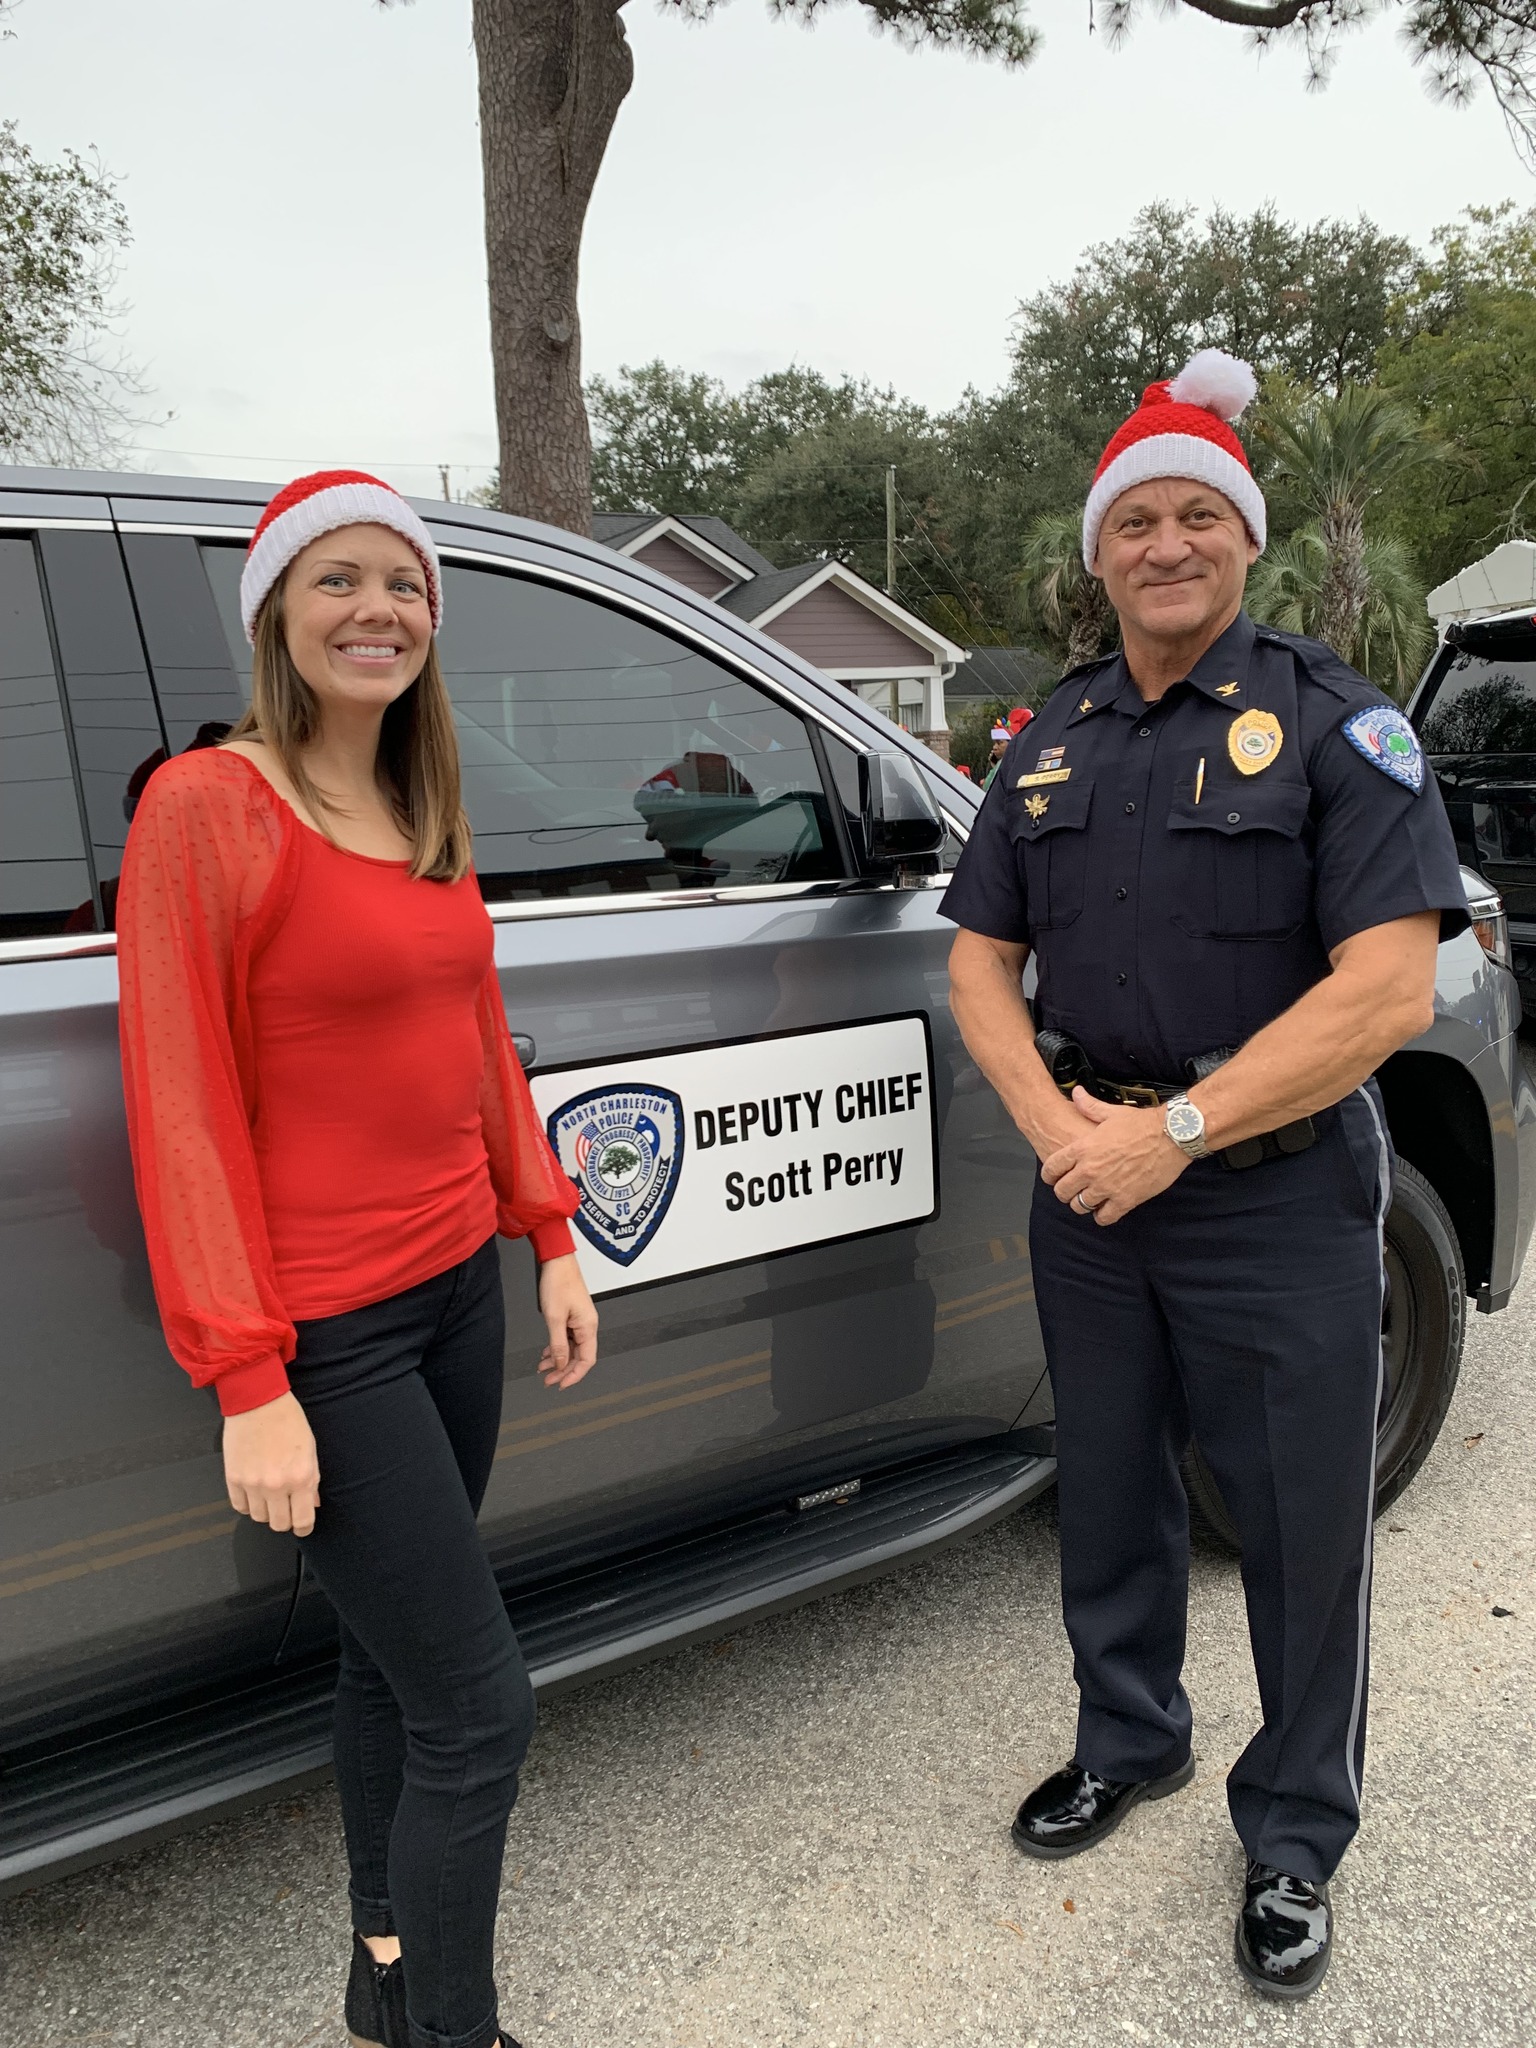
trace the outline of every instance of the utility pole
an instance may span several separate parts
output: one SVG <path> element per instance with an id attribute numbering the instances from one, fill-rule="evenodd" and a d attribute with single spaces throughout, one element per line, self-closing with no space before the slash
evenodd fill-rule
<path id="1" fill-rule="evenodd" d="M 890 465 L 887 470 L 886 483 L 886 577 L 885 586 L 887 594 L 894 596 L 896 584 L 895 560 L 896 506 L 896 465 Z"/>
<path id="2" fill-rule="evenodd" d="M 450 465 L 439 465 L 443 500 L 451 502 L 450 481 Z"/>

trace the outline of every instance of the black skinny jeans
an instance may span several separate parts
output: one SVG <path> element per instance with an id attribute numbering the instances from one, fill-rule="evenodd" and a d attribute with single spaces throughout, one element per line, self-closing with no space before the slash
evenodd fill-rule
<path id="1" fill-rule="evenodd" d="M 488 2048 L 498 2037 L 492 1950 L 506 1827 L 534 1723 L 533 1695 L 521 1653 L 475 1529 L 495 1450 L 502 1400 L 504 1305 L 495 1238 L 460 1265 L 397 1296 L 341 1315 L 301 1322 L 290 1380 L 317 1440 L 321 1502 L 314 1531 L 302 1544 L 306 1560 L 341 1617 L 341 1668 L 336 1701 L 335 1758 L 349 1862 L 353 1925 L 364 1935 L 399 1935 L 413 2048 Z"/>

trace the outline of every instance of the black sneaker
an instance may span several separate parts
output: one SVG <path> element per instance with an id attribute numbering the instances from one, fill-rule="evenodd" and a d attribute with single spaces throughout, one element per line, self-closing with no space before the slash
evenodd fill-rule
<path id="1" fill-rule="evenodd" d="M 1244 1902 L 1235 1926 L 1235 1953 L 1238 1966 L 1245 1979 L 1259 1991 L 1281 1999 L 1301 1999 L 1320 1985 L 1330 1961 L 1333 1923 L 1327 1886 L 1287 1874 L 1275 1867 L 1249 1861 Z"/>

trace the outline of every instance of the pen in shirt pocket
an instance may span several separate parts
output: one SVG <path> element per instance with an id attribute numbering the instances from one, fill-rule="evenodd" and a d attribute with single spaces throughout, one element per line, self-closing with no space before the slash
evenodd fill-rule
<path id="1" fill-rule="evenodd" d="M 1205 770 L 1205 757 L 1200 757 L 1197 768 L 1194 790 L 1194 804 L 1198 806 L 1201 799 Z"/>

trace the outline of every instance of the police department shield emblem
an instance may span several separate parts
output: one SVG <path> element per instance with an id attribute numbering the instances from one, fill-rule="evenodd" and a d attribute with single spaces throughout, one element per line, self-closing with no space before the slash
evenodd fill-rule
<path id="1" fill-rule="evenodd" d="M 604 1255 L 625 1267 L 632 1263 L 651 1241 L 665 1216 L 678 1182 L 684 1147 L 684 1117 L 680 1098 L 670 1090 L 646 1084 L 614 1084 L 582 1094 L 554 1110 L 547 1119 L 547 1134 L 561 1166 L 577 1186 L 581 1201 L 574 1220 L 585 1236 Z"/>
<path id="2" fill-rule="evenodd" d="M 1355 713 L 1345 721 L 1342 729 L 1353 747 L 1374 766 L 1417 795 L 1424 788 L 1425 762 L 1418 738 L 1412 726 L 1400 711 L 1388 705 L 1374 705 Z"/>

